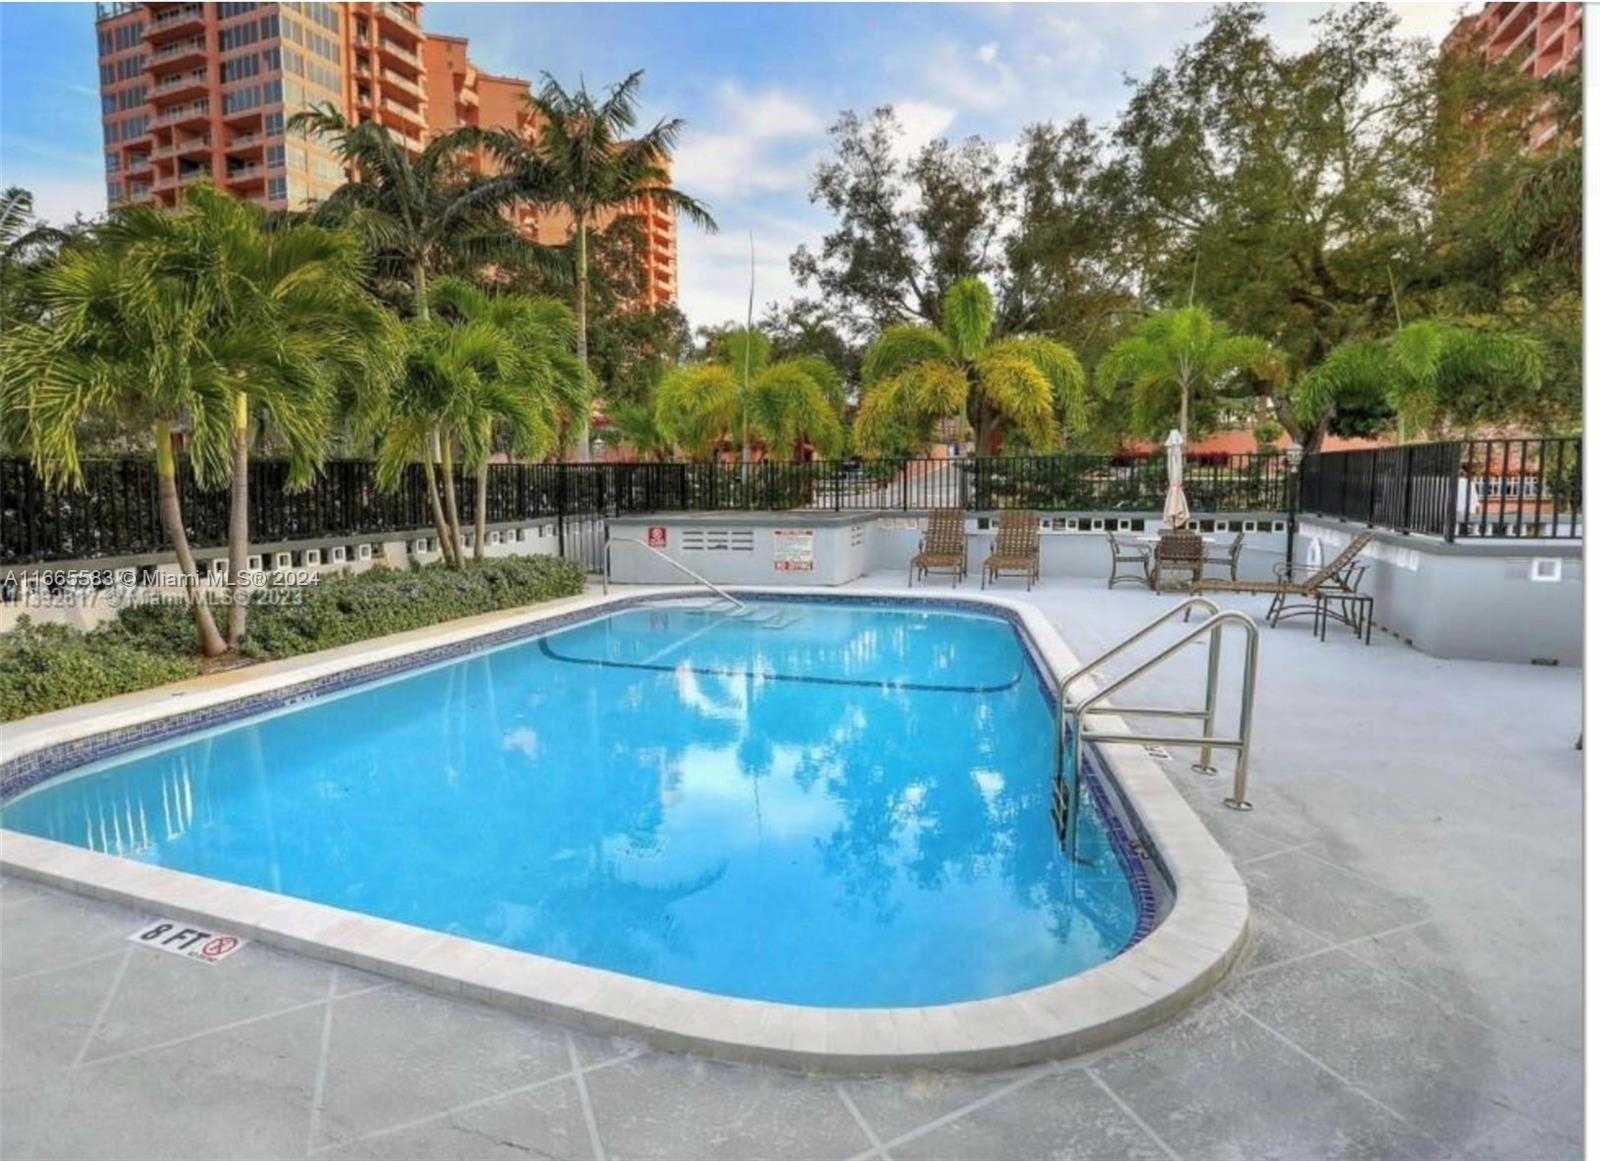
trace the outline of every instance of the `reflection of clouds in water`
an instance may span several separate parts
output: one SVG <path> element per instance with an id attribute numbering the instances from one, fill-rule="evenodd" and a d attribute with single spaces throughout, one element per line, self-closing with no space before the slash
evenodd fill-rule
<path id="1" fill-rule="evenodd" d="M 680 703 L 705 718 L 729 721 L 744 721 L 748 715 L 750 684 L 742 670 L 728 676 L 698 674 L 687 662 L 682 662 L 673 673 Z M 721 692 L 722 698 L 714 696 L 716 692 Z M 706 676 L 707 680 L 702 683 L 701 676 Z"/>
<path id="2" fill-rule="evenodd" d="M 995 813 L 996 802 L 1005 785 L 1005 780 L 1002 774 L 996 771 L 984 769 L 973 770 L 973 778 L 984 800 L 988 812 L 992 817 Z"/>
<path id="3" fill-rule="evenodd" d="M 520 727 L 507 732 L 502 739 L 502 749 L 509 751 L 514 750 L 520 753 L 529 760 L 536 760 L 539 755 L 540 742 L 536 731 L 527 727 Z"/>

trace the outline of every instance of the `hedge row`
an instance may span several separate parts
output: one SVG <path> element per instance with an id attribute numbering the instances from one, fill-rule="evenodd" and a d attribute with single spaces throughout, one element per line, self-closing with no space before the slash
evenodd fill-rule
<path id="1" fill-rule="evenodd" d="M 240 654 L 253 660 L 281 658 L 347 644 L 477 614 L 524 606 L 581 593 L 585 578 L 577 564 L 548 557 L 514 557 L 473 563 L 460 573 L 437 565 L 401 570 L 375 568 L 360 574 L 329 575 L 305 589 L 299 604 L 276 604 L 264 598 L 253 604 Z M 58 625 L 36 625 L 24 617 L 15 630 L 0 635 L 0 722 L 79 704 L 190 677 L 202 672 L 191 616 L 181 603 L 132 606 L 111 623 L 86 633 Z"/>

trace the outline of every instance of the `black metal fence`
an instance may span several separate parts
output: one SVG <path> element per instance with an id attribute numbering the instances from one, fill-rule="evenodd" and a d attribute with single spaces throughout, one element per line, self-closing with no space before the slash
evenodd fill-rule
<path id="1" fill-rule="evenodd" d="M 489 473 L 486 518 L 491 525 L 554 519 L 564 537 L 572 520 L 591 532 L 598 517 L 670 511 L 920 511 L 943 506 L 985 511 L 1019 507 L 1058 512 L 1157 512 L 1163 507 L 1167 482 L 1165 457 L 1066 455 L 1039 457 L 738 463 L 494 464 Z M 1580 438 L 1459 441 L 1304 456 L 1297 470 L 1283 454 L 1191 456 L 1184 469 L 1188 504 L 1196 513 L 1307 512 L 1440 537 L 1580 537 L 1583 529 Z M 49 491 L 23 459 L 0 459 L 0 564 L 134 556 L 164 551 L 154 466 L 148 457 L 89 460 L 82 490 Z M 395 490 L 379 489 L 373 463 L 357 460 L 330 460 L 307 489 L 288 491 L 286 463 L 268 460 L 251 463 L 251 537 L 257 545 L 345 536 L 375 536 L 431 527 L 421 467 L 412 467 Z M 190 540 L 199 549 L 225 543 L 229 508 L 227 489 L 201 490 L 180 470 L 180 495 Z M 457 471 L 456 486 L 464 524 L 475 519 L 475 485 L 467 473 Z"/>
<path id="2" fill-rule="evenodd" d="M 1404 532 L 1456 538 L 1582 538 L 1582 439 L 1574 437 L 1466 440 L 1306 455 L 1299 470 L 1299 510 L 1304 513 L 1329 515 Z"/>
<path id="3" fill-rule="evenodd" d="M 1165 457 L 1062 455 L 1008 458 L 729 463 L 493 464 L 489 473 L 485 519 L 493 525 L 555 518 L 565 535 L 568 520 L 665 511 L 914 511 L 953 506 L 982 511 L 1014 507 L 1059 511 L 1160 511 L 1167 484 Z M 49 491 L 23 459 L 0 459 L 0 564 L 107 558 L 162 552 L 167 546 L 159 515 L 154 464 L 148 457 L 88 460 L 82 490 Z M 368 536 L 428 528 L 431 522 L 421 468 L 412 468 L 396 490 L 379 489 L 373 463 L 357 460 L 330 460 L 307 489 L 287 491 L 287 464 L 267 459 L 250 464 L 251 538 L 256 545 L 344 536 Z M 1287 510 L 1294 496 L 1294 473 L 1283 455 L 1265 454 L 1194 456 L 1186 466 L 1187 496 L 1194 512 L 1274 512 Z M 226 488 L 202 490 L 180 469 L 180 497 L 190 540 L 198 549 L 224 544 L 230 505 Z M 458 470 L 456 488 L 464 524 L 475 519 L 475 481 Z"/>

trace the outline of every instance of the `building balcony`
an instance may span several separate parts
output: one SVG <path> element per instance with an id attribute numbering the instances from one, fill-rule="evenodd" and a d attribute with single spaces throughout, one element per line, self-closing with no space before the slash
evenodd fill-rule
<path id="1" fill-rule="evenodd" d="M 203 36 L 163 45 L 153 50 L 150 57 L 149 68 L 152 73 L 161 72 L 203 62 L 207 59 L 207 46 Z"/>
<path id="2" fill-rule="evenodd" d="M 156 119 L 156 124 L 164 126 L 179 126 L 187 124 L 204 124 L 210 121 L 210 107 L 208 101 L 196 101 L 185 105 L 172 107 L 159 113 Z"/>
<path id="3" fill-rule="evenodd" d="M 479 106 L 480 100 L 477 92 L 471 87 L 462 86 L 456 93 L 456 101 L 463 106 L 474 108 Z"/>
<path id="4" fill-rule="evenodd" d="M 384 86 L 393 86 L 420 99 L 424 96 L 422 87 L 413 79 L 391 69 L 385 68 L 380 71 Z"/>
<path id="5" fill-rule="evenodd" d="M 203 4 L 186 4 L 156 11 L 144 31 L 144 38 L 153 43 L 186 33 L 198 31 L 205 27 L 205 13 Z"/>
<path id="6" fill-rule="evenodd" d="M 420 30 L 420 23 L 416 13 L 404 4 L 398 3 L 382 2 L 377 7 L 377 15 L 382 19 L 392 20 L 407 29 L 415 32 Z"/>
<path id="7" fill-rule="evenodd" d="M 207 70 L 202 68 L 186 72 L 164 76 L 157 80 L 151 93 L 151 101 L 158 104 L 173 100 L 189 98 L 205 94 L 208 90 L 209 82 Z"/>
<path id="8" fill-rule="evenodd" d="M 264 165 L 254 162 L 228 168 L 226 180 L 228 184 L 246 186 L 260 184 L 265 181 L 267 171 Z"/>
<path id="9" fill-rule="evenodd" d="M 231 125 L 243 125 L 252 124 L 258 127 L 265 107 L 259 105 L 250 108 L 236 110 L 230 113 L 224 113 L 222 118 L 225 123 Z"/>
<path id="10" fill-rule="evenodd" d="M 265 147 L 265 134 L 253 131 L 235 134 L 229 141 L 227 147 L 230 152 L 239 152 L 249 154 L 257 154 Z"/>
<path id="11" fill-rule="evenodd" d="M 378 41 L 379 54 L 391 62 L 398 62 L 415 70 L 420 68 L 420 60 L 416 52 L 407 46 L 388 38 L 384 38 Z"/>
<path id="12" fill-rule="evenodd" d="M 425 119 L 419 110 L 404 104 L 391 98 L 384 98 L 382 104 L 385 115 L 397 118 L 404 124 L 420 127 L 425 126 Z"/>
<path id="13" fill-rule="evenodd" d="M 127 156 L 123 165 L 123 173 L 128 175 L 152 171 L 153 167 L 152 158 L 149 153 L 135 153 Z"/>

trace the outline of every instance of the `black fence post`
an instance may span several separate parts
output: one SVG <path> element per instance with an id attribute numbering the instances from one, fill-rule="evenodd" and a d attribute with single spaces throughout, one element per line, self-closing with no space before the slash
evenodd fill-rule
<path id="1" fill-rule="evenodd" d="M 568 464 L 562 461 L 557 461 L 556 521 L 558 544 L 558 556 L 564 558 L 566 551 L 565 523 L 567 510 Z"/>
<path id="2" fill-rule="evenodd" d="M 1457 442 L 1449 445 L 1453 450 L 1453 454 L 1445 455 L 1443 462 L 1448 465 L 1445 483 L 1445 505 L 1444 538 L 1447 542 L 1453 542 L 1456 537 L 1456 521 L 1459 493 L 1463 490 L 1462 475 L 1461 444 Z"/>

